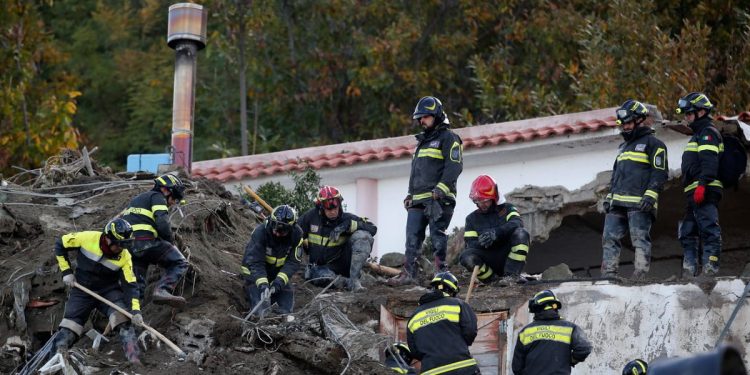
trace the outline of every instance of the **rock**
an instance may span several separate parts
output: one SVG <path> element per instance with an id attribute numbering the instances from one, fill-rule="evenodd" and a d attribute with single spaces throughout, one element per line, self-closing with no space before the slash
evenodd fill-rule
<path id="1" fill-rule="evenodd" d="M 565 280 L 573 278 L 573 274 L 568 265 L 562 262 L 561 264 L 547 268 L 542 274 L 542 280 Z"/>
<path id="2" fill-rule="evenodd" d="M 402 267 L 405 262 L 405 255 L 401 253 L 387 253 L 382 256 L 379 263 L 384 266 L 393 267 Z"/>

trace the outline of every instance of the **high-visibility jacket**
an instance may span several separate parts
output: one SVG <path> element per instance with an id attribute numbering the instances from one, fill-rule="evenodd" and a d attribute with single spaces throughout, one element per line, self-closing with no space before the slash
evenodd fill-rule
<path id="1" fill-rule="evenodd" d="M 335 219 L 329 219 L 317 208 L 312 208 L 306 212 L 300 217 L 299 224 L 303 232 L 303 236 L 307 241 L 307 247 L 306 251 L 309 256 L 309 264 L 324 265 L 332 263 L 342 258 L 346 243 L 352 233 L 357 230 L 365 230 L 374 236 L 377 232 L 377 227 L 366 218 L 362 217 L 346 212 L 344 212 Z M 339 237 L 337 241 L 331 241 L 330 235 L 334 228 L 348 222 L 349 229 Z M 348 269 L 348 263 L 345 268 Z"/>
<path id="2" fill-rule="evenodd" d="M 138 195 L 131 200 L 127 208 L 122 213 L 122 218 L 129 222 L 133 228 L 135 239 L 149 239 L 158 238 L 173 243 L 173 236 L 169 219 L 169 212 L 166 198 L 161 192 L 152 190 Z"/>
<path id="3" fill-rule="evenodd" d="M 515 206 L 509 203 L 504 203 L 500 205 L 493 205 L 487 212 L 483 213 L 478 209 L 469 214 L 466 218 L 464 236 L 466 249 L 480 249 L 492 252 L 501 252 L 507 255 L 507 261 L 514 264 L 513 270 L 522 268 L 529 251 L 528 236 L 515 236 L 516 229 L 523 228 L 523 222 L 520 215 Z M 496 239 L 489 248 L 482 248 L 478 243 L 478 236 L 487 231 L 495 231 Z M 492 269 L 480 270 L 480 279 L 484 279 L 481 272 L 492 274 Z M 499 272 L 509 268 L 504 266 Z"/>
<path id="4" fill-rule="evenodd" d="M 114 257 L 107 257 L 101 249 L 102 246 L 108 246 L 102 232 L 96 231 L 84 231 L 65 234 L 56 241 L 54 250 L 57 262 L 63 276 L 73 273 L 68 255 L 69 251 L 77 251 L 75 275 L 76 281 L 85 287 L 96 291 L 119 282 L 130 302 L 130 311 L 140 311 L 139 295 L 130 252 L 126 249 L 122 249 L 121 253 Z"/>
<path id="5" fill-rule="evenodd" d="M 657 201 L 664 184 L 668 178 L 667 148 L 663 142 L 653 136 L 654 129 L 642 126 L 633 130 L 635 133 L 632 139 L 621 144 L 617 157 L 614 163 L 610 187 L 610 192 L 607 197 L 613 206 L 636 208 L 640 206 L 641 201 L 644 196 L 648 196 Z"/>
<path id="6" fill-rule="evenodd" d="M 682 155 L 682 181 L 685 193 L 691 193 L 700 184 L 704 185 L 709 189 L 720 193 L 723 187 L 722 183 L 718 180 L 719 160 L 720 156 L 724 151 L 724 145 L 718 131 L 713 125 L 710 118 L 706 116 L 691 123 L 690 127 L 693 131 L 693 135 L 690 139 Z"/>
<path id="7" fill-rule="evenodd" d="M 420 298 L 419 305 L 407 325 L 407 340 L 412 356 L 421 361 L 421 374 L 425 375 L 444 374 L 473 374 L 478 370 L 477 361 L 471 356 L 468 348 L 473 342 L 477 334 L 477 318 L 469 305 L 460 299 L 444 296 L 440 291 L 434 291 L 424 295 Z"/>
<path id="8" fill-rule="evenodd" d="M 546 310 L 534 315 L 534 321 L 523 328 L 519 333 L 513 354 L 512 367 L 514 375 L 566 375 L 571 373 L 571 367 L 577 363 L 584 361 L 592 350 L 591 344 L 587 339 L 584 332 L 575 324 L 561 319 L 557 310 Z"/>
<path id="9" fill-rule="evenodd" d="M 433 189 L 438 188 L 447 196 L 455 200 L 457 180 L 462 171 L 462 139 L 443 124 L 438 124 L 436 129 L 416 135 L 418 142 L 412 161 L 408 192 L 411 196 L 413 204 L 419 204 L 431 198 Z"/>
<path id="10" fill-rule="evenodd" d="M 289 235 L 282 237 L 274 236 L 267 222 L 256 227 L 252 234 L 249 242 L 246 247 L 241 268 L 243 276 L 248 278 L 258 286 L 271 283 L 277 278 L 281 279 L 286 286 L 290 279 L 297 272 L 300 266 L 302 251 L 302 229 L 296 224 Z"/>

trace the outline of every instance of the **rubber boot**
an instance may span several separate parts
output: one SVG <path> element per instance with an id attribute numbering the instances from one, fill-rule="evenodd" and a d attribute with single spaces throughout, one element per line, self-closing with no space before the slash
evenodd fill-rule
<path id="1" fill-rule="evenodd" d="M 77 341 L 78 337 L 73 331 L 65 327 L 61 327 L 53 343 L 52 351 L 50 353 L 50 357 L 58 352 L 65 352 Z"/>
<path id="2" fill-rule="evenodd" d="M 417 283 L 416 264 L 415 262 L 410 264 L 409 264 L 408 260 L 404 265 L 404 267 L 398 275 L 393 277 L 387 281 L 387 285 L 392 286 L 412 285 Z"/>
<path id="3" fill-rule="evenodd" d="M 713 277 L 717 275 L 719 271 L 719 267 L 718 262 L 710 260 L 709 261 L 709 262 L 704 265 L 703 268 L 702 274 L 705 276 Z"/>
<path id="4" fill-rule="evenodd" d="M 355 241 L 352 246 L 352 254 L 350 267 L 349 278 L 347 281 L 347 289 L 354 292 L 365 290 L 360 281 L 362 268 L 363 268 L 369 256 L 371 247 L 367 241 L 362 240 L 358 241 Z"/>
<path id="5" fill-rule="evenodd" d="M 125 356 L 130 363 L 135 365 L 142 366 L 140 359 L 140 349 L 138 345 L 138 341 L 132 324 L 128 323 L 124 323 L 119 326 L 119 334 Z"/>
<path id="6" fill-rule="evenodd" d="M 169 305 L 173 307 L 180 308 L 186 306 L 186 300 L 182 297 L 173 295 L 166 290 L 161 288 L 155 288 L 153 295 L 153 302 L 156 304 L 165 305 Z"/>
<path id="7" fill-rule="evenodd" d="M 434 256 L 434 270 L 435 274 L 442 272 L 448 271 L 448 267 L 446 262 L 443 260 L 441 260 L 438 256 Z"/>

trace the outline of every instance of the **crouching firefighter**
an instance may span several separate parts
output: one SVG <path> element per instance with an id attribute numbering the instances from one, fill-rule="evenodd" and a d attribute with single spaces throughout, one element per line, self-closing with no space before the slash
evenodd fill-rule
<path id="1" fill-rule="evenodd" d="M 413 357 L 421 361 L 421 374 L 426 375 L 444 374 L 463 375 L 476 374 L 480 373 L 477 362 L 470 354 L 469 347 L 477 336 L 477 317 L 469 305 L 463 301 L 455 297 L 459 291 L 458 279 L 448 271 L 437 273 L 431 282 L 432 290 L 426 294 L 420 297 L 419 304 L 407 325 L 407 341 Z"/>
<path id="2" fill-rule="evenodd" d="M 305 273 L 305 279 L 319 286 L 325 286 L 338 275 L 345 277 L 345 287 L 352 291 L 359 291 L 364 289 L 360 281 L 362 269 L 369 258 L 377 229 L 375 225 L 367 219 L 344 211 L 342 205 L 343 198 L 338 189 L 331 186 L 323 186 L 318 193 L 315 202 L 316 206 L 302 215 L 300 222 L 306 241 L 306 250 L 309 255 L 309 263 Z"/>
<path id="3" fill-rule="evenodd" d="M 460 257 L 461 264 L 471 272 L 475 266 L 479 267 L 478 279 L 485 283 L 490 282 L 496 275 L 519 280 L 529 251 L 529 234 L 524 228 L 520 214 L 512 204 L 505 202 L 505 198 L 499 193 L 496 182 L 489 175 L 479 175 L 472 184 L 469 198 L 476 204 L 477 209 L 467 216 L 464 235 L 465 243 L 465 248 Z"/>
<path id="4" fill-rule="evenodd" d="M 66 234 L 56 241 L 54 252 L 66 287 L 70 288 L 69 296 L 65 306 L 64 317 L 60 324 L 60 329 L 53 342 L 53 350 L 58 351 L 67 350 L 83 334 L 84 326 L 92 310 L 96 309 L 108 317 L 110 326 L 118 330 L 126 358 L 131 363 L 140 364 L 137 340 L 134 329 L 127 317 L 74 286 L 75 282 L 89 289 L 133 314 L 132 322 L 139 326 L 143 324 L 136 280 L 133 270 L 131 255 L 126 247 L 132 243 L 132 226 L 124 219 L 114 219 L 107 224 L 103 233 L 98 231 L 85 231 Z M 77 251 L 77 266 L 73 272 L 68 256 L 69 251 Z"/>
<path id="5" fill-rule="evenodd" d="M 591 344 L 580 327 L 561 318 L 558 311 L 563 306 L 551 290 L 545 290 L 536 294 L 528 303 L 529 312 L 534 313 L 534 321 L 523 328 L 520 332 L 515 346 L 512 363 L 513 374 L 521 375 L 570 374 L 573 366 L 585 360 L 592 350 Z"/>
<path id="6" fill-rule="evenodd" d="M 188 268 L 188 263 L 174 244 L 174 239 L 171 229 L 168 208 L 182 201 L 185 187 L 181 181 L 175 176 L 166 174 L 155 179 L 153 189 L 138 195 L 130 201 L 128 208 L 123 213 L 123 219 L 127 220 L 133 227 L 135 240 L 132 249 L 134 269 L 138 281 L 139 297 L 143 302 L 147 282 L 146 277 L 149 265 L 157 264 L 164 269 L 164 274 L 158 282 L 153 293 L 153 302 L 157 304 L 166 304 L 176 307 L 184 306 L 186 302 L 184 298 L 172 294 L 178 282 L 184 275 Z"/>
<path id="7" fill-rule="evenodd" d="M 292 312 L 294 301 L 294 293 L 289 280 L 299 270 L 302 250 L 302 230 L 297 224 L 297 215 L 295 210 L 286 204 L 276 207 L 264 223 L 255 228 L 246 247 L 242 263 L 242 273 L 245 280 L 245 289 L 252 310 L 261 302 L 263 303 L 256 315 L 264 317 L 273 303 L 277 304 L 279 313 L 287 314 Z"/>
<path id="8" fill-rule="evenodd" d="M 385 366 L 394 371 L 394 373 L 412 375 L 416 375 L 417 373 L 416 369 L 410 365 L 414 360 L 407 344 L 403 342 L 397 342 L 387 347 L 384 351 L 385 361 Z"/>

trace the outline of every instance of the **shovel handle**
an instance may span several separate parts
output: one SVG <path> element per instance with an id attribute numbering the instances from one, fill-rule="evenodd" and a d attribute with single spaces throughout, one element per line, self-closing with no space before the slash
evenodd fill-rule
<path id="1" fill-rule="evenodd" d="M 243 190 L 252 198 L 255 200 L 265 208 L 269 213 L 273 213 L 273 208 L 267 203 L 259 196 L 258 196 L 256 192 L 248 186 L 244 185 L 242 185 Z"/>
<path id="2" fill-rule="evenodd" d="M 480 267 L 478 266 L 474 266 L 470 281 L 470 284 L 465 298 L 465 302 L 469 303 L 468 302 L 471 296 Z"/>
<path id="3" fill-rule="evenodd" d="M 119 306 L 108 300 L 91 290 L 81 285 L 77 282 L 74 282 L 74 286 L 102 302 L 113 308 L 130 319 L 132 319 L 132 314 L 127 311 Z M 144 323 L 143 328 L 147 330 L 153 334 L 172 349 L 182 358 L 186 357 L 186 353 L 170 340 L 159 332 L 153 328 Z"/>

